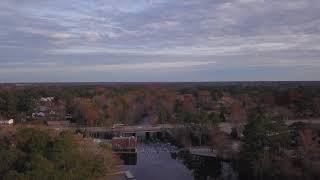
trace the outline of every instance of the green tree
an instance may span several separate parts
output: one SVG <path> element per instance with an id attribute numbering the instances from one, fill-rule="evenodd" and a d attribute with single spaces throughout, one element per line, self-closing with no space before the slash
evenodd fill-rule
<path id="1" fill-rule="evenodd" d="M 8 135 L 8 141 L 1 139 L 0 150 L 0 180 L 14 179 L 21 180 L 50 180 L 54 179 L 65 180 L 81 180 L 105 178 L 106 173 L 110 171 L 110 168 L 114 167 L 114 161 L 112 156 L 109 151 L 99 147 L 92 142 L 91 144 L 84 144 L 84 139 L 81 144 L 71 132 L 64 132 L 56 136 L 51 136 L 47 131 L 28 128 L 17 131 L 13 136 Z"/>
<path id="2" fill-rule="evenodd" d="M 35 106 L 35 101 L 37 97 L 38 96 L 36 96 L 28 91 L 23 91 L 17 95 L 18 100 L 17 103 L 17 111 L 20 112 L 30 113 L 34 108 Z"/>
<path id="3" fill-rule="evenodd" d="M 279 151 L 285 147 L 289 144 L 289 132 L 288 128 L 283 121 L 277 120 L 273 120 L 269 118 L 260 110 L 256 110 L 256 111 L 251 113 L 249 117 L 249 123 L 245 126 L 244 135 L 244 140 L 243 151 L 246 155 L 246 157 L 250 160 L 256 159 L 260 153 L 264 151 L 265 149 L 269 149 L 273 151 Z"/>
<path id="4" fill-rule="evenodd" d="M 244 133 L 243 148 L 241 154 L 241 158 L 243 165 L 239 167 L 240 169 L 240 174 L 249 174 L 256 170 L 256 163 L 259 162 L 266 162 L 260 158 L 265 158 L 264 154 L 266 153 L 271 154 L 272 157 L 280 157 L 284 149 L 288 146 L 289 142 L 289 132 L 287 126 L 281 121 L 275 121 L 265 115 L 260 107 L 250 113 L 249 117 L 249 121 L 245 128 Z M 259 176 L 262 173 L 266 173 L 267 169 L 259 169 Z"/>
<path id="5" fill-rule="evenodd" d="M 32 128 L 25 128 L 27 129 L 23 129 L 17 133 L 17 139 L 18 143 L 17 147 L 23 151 L 27 153 L 34 153 L 45 154 L 47 150 L 47 148 L 50 142 L 50 139 L 49 134 L 43 131 L 36 130 Z"/>
<path id="6" fill-rule="evenodd" d="M 164 123 L 168 122 L 169 118 L 170 120 L 170 115 L 168 111 L 162 106 L 164 105 L 160 105 L 158 112 L 159 123 Z"/>
<path id="7" fill-rule="evenodd" d="M 7 149 L 3 147 L 1 148 L 0 149 L 0 174 L 2 174 L 6 172 L 7 171 L 12 170 L 10 169 L 14 168 L 16 161 L 19 159 L 19 155 L 17 151 L 15 151 L 17 150 Z"/>
<path id="8" fill-rule="evenodd" d="M 40 154 L 32 154 L 29 158 L 29 159 L 25 164 L 25 171 L 24 173 L 26 177 L 26 179 L 40 180 L 45 179 L 51 179 L 54 175 L 54 164 Z"/>
<path id="9" fill-rule="evenodd" d="M 14 92 L 8 91 L 3 91 L 1 92 L 0 93 L 0 112 L 6 116 L 14 117 L 14 116 L 16 113 L 17 108 L 17 104 L 18 100 L 16 94 Z"/>
<path id="10" fill-rule="evenodd" d="M 26 177 L 23 175 L 25 174 L 19 173 L 18 172 L 14 170 L 11 170 L 7 172 L 3 175 L 2 179 L 5 180 L 26 180 Z"/>
<path id="11" fill-rule="evenodd" d="M 209 114 L 208 118 L 210 122 L 210 123 L 214 125 L 219 123 L 223 121 L 220 116 L 219 114 L 213 112 Z"/>
<path id="12" fill-rule="evenodd" d="M 226 117 L 228 113 L 227 110 L 228 109 L 224 106 L 221 106 L 220 108 L 219 117 L 222 122 L 225 122 L 226 121 Z"/>

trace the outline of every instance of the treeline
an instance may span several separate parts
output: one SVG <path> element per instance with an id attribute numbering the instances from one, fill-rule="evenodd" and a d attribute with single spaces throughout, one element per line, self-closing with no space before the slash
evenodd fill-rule
<path id="1" fill-rule="evenodd" d="M 0 116 L 2 116 L 19 119 L 27 119 L 34 110 L 37 105 L 37 101 L 42 97 L 55 97 L 55 101 L 65 106 L 65 113 L 74 115 L 73 121 L 80 124 L 110 126 L 115 123 L 135 124 L 141 122 L 143 118 L 148 117 L 149 121 L 153 123 L 200 123 L 204 124 L 209 123 L 243 121 L 248 120 L 248 114 L 257 107 L 261 107 L 271 116 L 281 119 L 287 119 L 316 118 L 320 117 L 320 87 L 316 86 L 298 86 L 294 87 L 276 86 L 206 86 L 193 85 L 186 87 L 163 85 L 136 85 L 132 86 L 126 85 L 117 86 L 117 85 L 106 87 L 102 86 L 40 86 L 12 87 L 0 87 Z"/>

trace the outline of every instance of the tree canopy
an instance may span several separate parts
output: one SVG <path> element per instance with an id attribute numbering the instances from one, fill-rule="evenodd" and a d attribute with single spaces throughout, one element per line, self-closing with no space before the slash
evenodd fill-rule
<path id="1" fill-rule="evenodd" d="M 44 180 L 48 179 L 71 180 L 80 180 L 104 178 L 110 171 L 116 162 L 109 150 L 101 147 L 96 147 L 96 144 L 86 142 L 82 139 L 68 132 L 63 132 L 58 135 L 52 136 L 46 131 L 29 128 L 25 128 L 17 131 L 14 135 L 5 135 L 1 137 L 0 152 L 0 180 L 10 180 L 14 179 L 23 180 L 27 179 Z"/>

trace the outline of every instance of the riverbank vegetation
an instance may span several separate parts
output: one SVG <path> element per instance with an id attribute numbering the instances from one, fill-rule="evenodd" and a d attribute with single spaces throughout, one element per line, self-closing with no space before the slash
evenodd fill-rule
<path id="1" fill-rule="evenodd" d="M 320 130 L 314 127 L 305 125 L 299 125 L 295 124 L 289 127 L 281 120 L 275 120 L 269 117 L 263 112 L 256 112 L 246 126 L 244 132 L 243 144 L 237 168 L 241 179 L 259 179 L 263 180 L 298 179 L 315 180 L 320 178 Z"/>
<path id="2" fill-rule="evenodd" d="M 12 128 L 8 129 L 2 129 L 0 139 L 0 180 L 23 180 L 32 179 L 37 180 L 55 179 L 59 180 L 102 179 L 108 179 L 107 174 L 113 171 L 117 163 L 117 159 L 112 154 L 110 150 L 106 148 L 100 147 L 89 140 L 84 139 L 69 132 L 62 132 L 58 133 L 49 131 L 44 128 Z"/>
<path id="3" fill-rule="evenodd" d="M 185 151 L 194 146 L 202 148 L 204 152 L 208 152 L 207 158 L 202 156 L 196 158 L 191 154 L 182 154 L 182 159 L 186 166 L 193 171 L 195 178 L 201 175 L 200 179 L 209 177 L 214 178 L 221 177 L 223 164 L 231 164 L 233 168 L 231 176 L 241 179 L 277 180 L 286 179 L 297 179 L 316 180 L 320 178 L 320 129 L 318 125 L 303 123 L 295 123 L 289 126 L 282 120 L 271 117 L 261 108 L 257 108 L 249 114 L 250 119 L 245 126 L 241 137 L 234 135 L 234 130 L 230 134 L 221 131 L 218 125 L 211 126 L 197 126 L 181 128 L 173 132 L 177 144 L 181 147 L 185 147 Z M 211 153 L 206 150 L 206 147 L 210 147 Z M 209 166 L 215 169 L 206 168 Z"/>

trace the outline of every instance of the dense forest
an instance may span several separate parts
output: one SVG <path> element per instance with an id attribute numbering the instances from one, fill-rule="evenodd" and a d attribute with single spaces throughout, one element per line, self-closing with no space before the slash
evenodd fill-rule
<path id="1" fill-rule="evenodd" d="M 248 114 L 258 107 L 263 108 L 270 116 L 282 119 L 315 119 L 320 117 L 320 86 L 316 85 L 291 85 L 255 86 L 227 85 L 223 86 L 179 85 L 148 84 L 140 85 L 121 85 L 69 86 L 42 85 L 20 86 L 1 86 L 0 91 L 0 116 L 7 118 L 14 118 L 17 122 L 38 119 L 31 114 L 39 111 L 39 107 L 44 107 L 54 112 L 46 116 L 46 120 L 50 119 L 61 120 L 65 120 L 65 114 L 72 114 L 74 123 L 99 126 L 111 126 L 116 123 L 133 124 L 141 122 L 143 118 L 147 116 L 152 123 L 200 123 L 207 124 L 219 122 L 248 121 Z M 55 97 L 51 104 L 40 102 L 40 99 L 44 97 Z"/>

